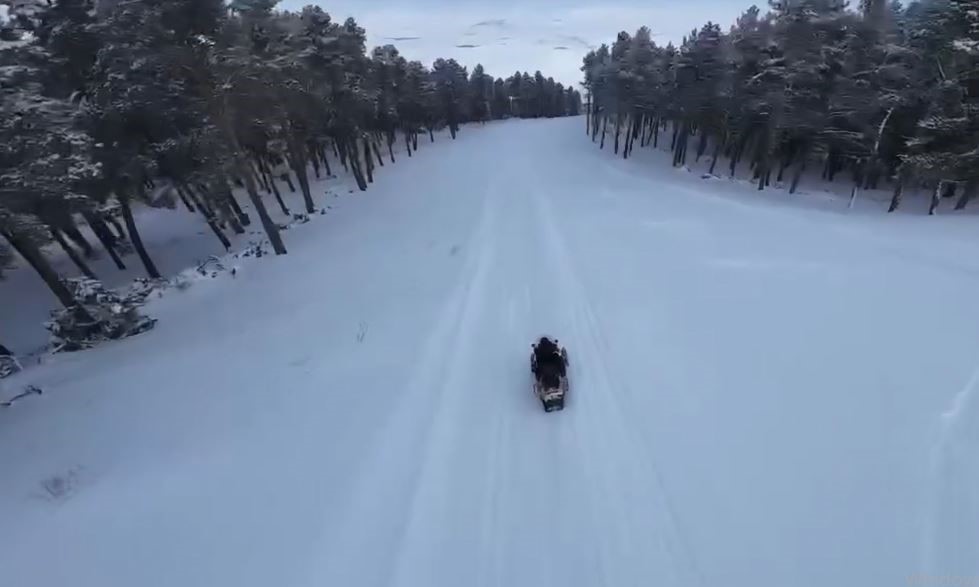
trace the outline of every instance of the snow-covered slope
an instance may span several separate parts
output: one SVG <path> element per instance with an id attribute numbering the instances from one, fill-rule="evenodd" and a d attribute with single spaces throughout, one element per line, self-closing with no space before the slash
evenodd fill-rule
<path id="1" fill-rule="evenodd" d="M 4 383 L 10 389 L 32 382 L 46 391 L 0 411 L 0 571 L 4 584 L 40 586 L 535 586 L 756 586 L 899 585 L 913 577 L 977 576 L 979 407 L 974 372 L 979 361 L 979 259 L 973 219 L 849 215 L 770 203 L 746 187 L 600 152 L 586 139 L 581 119 L 503 123 L 465 129 L 456 143 L 442 142 L 382 173 L 371 192 L 338 198 L 337 211 L 289 232 L 290 255 L 249 261 L 239 273 L 171 293 L 147 309 L 161 324 L 150 334 L 57 360 Z M 572 390 L 565 412 L 545 414 L 530 395 L 529 342 L 544 331 L 560 338 L 570 351 Z"/>

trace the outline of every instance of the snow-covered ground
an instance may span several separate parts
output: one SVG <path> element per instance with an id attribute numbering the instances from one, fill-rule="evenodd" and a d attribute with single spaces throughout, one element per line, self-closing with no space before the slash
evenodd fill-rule
<path id="1" fill-rule="evenodd" d="M 760 586 L 893 585 L 979 578 L 979 374 L 979 242 L 974 217 L 855 214 L 778 200 L 739 183 L 701 178 L 652 159 L 623 161 L 589 143 L 582 119 L 509 122 L 465 129 L 456 142 L 443 141 L 382 172 L 369 193 L 339 196 L 334 212 L 287 232 L 290 255 L 243 261 L 241 271 L 170 293 L 147 308 L 161 323 L 148 335 L 57 358 L 3 383 L 10 392 L 32 382 L 46 391 L 0 411 L 0 570 L 4 584 L 40 586 L 535 586 Z M 529 343 L 544 331 L 558 336 L 571 353 L 571 394 L 565 412 L 545 414 L 530 394 Z"/>

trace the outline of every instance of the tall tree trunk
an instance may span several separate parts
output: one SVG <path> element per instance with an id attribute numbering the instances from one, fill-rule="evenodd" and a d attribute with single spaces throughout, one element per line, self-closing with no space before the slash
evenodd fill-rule
<path id="1" fill-rule="evenodd" d="M 31 266 L 35 270 L 59 301 L 65 308 L 73 311 L 79 320 L 87 322 L 94 322 L 94 318 L 82 305 L 78 304 L 70 291 L 44 256 L 40 249 L 27 238 L 3 229 L 0 233 L 10 244 Z"/>
<path id="2" fill-rule="evenodd" d="M 235 234 L 244 234 L 245 230 L 240 220 L 239 208 L 225 181 L 222 179 L 214 181 L 207 187 L 207 191 L 211 196 L 216 206 L 222 220 L 229 225 Z"/>
<path id="3" fill-rule="evenodd" d="M 627 120 L 624 124 L 625 131 L 623 147 L 622 148 L 622 153 L 623 159 L 627 159 L 628 155 L 631 133 L 631 128 L 632 126 L 631 121 Z"/>
<path id="4" fill-rule="evenodd" d="M 768 172 L 770 165 L 769 158 L 771 155 L 769 151 L 771 146 L 771 126 L 765 132 L 759 139 L 757 149 L 755 153 L 756 163 L 755 172 L 757 175 L 759 191 L 763 190 L 767 183 Z"/>
<path id="5" fill-rule="evenodd" d="M 350 172 L 350 168 L 348 166 L 348 150 L 346 144 L 346 139 L 334 139 L 333 143 L 336 151 L 336 154 L 341 163 L 341 164 L 345 171 Z"/>
<path id="6" fill-rule="evenodd" d="M 291 216 L 291 212 L 287 206 L 282 198 L 281 194 L 273 180 L 269 177 L 269 183 L 271 186 L 276 200 L 279 205 L 281 210 L 283 214 L 287 216 Z"/>
<path id="7" fill-rule="evenodd" d="M 86 258 L 93 258 L 95 255 L 95 250 L 78 228 L 73 220 L 69 223 L 60 227 L 67 238 L 81 249 Z"/>
<path id="8" fill-rule="evenodd" d="M 125 270 L 126 266 L 119 255 L 115 248 L 116 240 L 102 219 L 94 211 L 83 211 L 82 215 L 115 264 L 119 270 Z"/>
<path id="9" fill-rule="evenodd" d="M 396 139 L 395 132 L 391 131 L 387 137 L 387 145 L 389 153 L 390 160 L 392 164 L 396 163 L 395 158 L 393 151 L 393 145 Z"/>
<path id="10" fill-rule="evenodd" d="M 341 157 L 346 156 L 350 161 L 351 168 L 359 189 L 362 191 L 367 191 L 367 184 L 360 166 L 359 150 L 356 138 L 353 138 L 348 141 L 344 141 L 340 148 L 341 153 Z"/>
<path id="11" fill-rule="evenodd" d="M 209 192 L 205 186 L 198 186 L 201 195 L 198 198 L 193 189 L 190 185 L 185 184 L 184 189 L 197 204 L 197 208 L 204 215 L 204 219 L 226 250 L 231 250 L 231 242 L 224 233 L 225 222 L 220 218 L 211 203 L 214 199 L 213 197 L 209 199 Z"/>
<path id="12" fill-rule="evenodd" d="M 614 150 L 614 154 L 618 155 L 619 151 L 619 143 L 620 139 L 621 127 L 622 123 L 620 114 L 617 114 L 616 118 L 615 127 Z"/>
<path id="13" fill-rule="evenodd" d="M 432 127 L 428 127 L 428 131 L 430 138 L 430 142 L 433 143 L 434 143 L 434 136 Z"/>
<path id="14" fill-rule="evenodd" d="M 699 133 L 700 133 L 695 162 L 699 162 L 700 159 L 706 151 L 708 138 L 707 134 L 703 128 L 700 128 Z"/>
<path id="15" fill-rule="evenodd" d="M 604 115 L 602 125 L 601 136 L 600 149 L 603 150 L 604 148 L 605 139 L 607 134 L 608 117 Z"/>
<path id="16" fill-rule="evenodd" d="M 219 180 L 220 182 L 218 186 L 220 192 L 222 192 L 228 204 L 242 226 L 250 226 L 251 222 L 250 218 L 247 213 L 245 213 L 239 204 L 226 180 Z"/>
<path id="17" fill-rule="evenodd" d="M 307 166 L 304 161 L 297 161 L 294 165 L 293 171 L 296 175 L 299 182 L 303 197 L 306 212 L 310 214 L 315 213 L 315 204 L 311 193 L 311 189 L 306 170 Z"/>
<path id="18" fill-rule="evenodd" d="M 746 128 L 735 148 L 734 155 L 731 160 L 730 169 L 730 176 L 735 178 L 737 165 L 739 164 L 753 137 L 753 133 Z"/>
<path id="19" fill-rule="evenodd" d="M 197 204 L 197 208 L 201 213 L 209 227 L 227 251 L 231 249 L 231 243 L 218 225 L 216 217 L 212 208 L 207 204 L 206 200 L 198 199 L 190 186 L 186 184 L 178 184 L 176 188 L 182 195 Z"/>
<path id="20" fill-rule="evenodd" d="M 785 170 L 790 163 L 790 159 L 786 156 L 781 158 L 777 175 L 776 182 L 782 182 L 783 180 Z"/>
<path id="21" fill-rule="evenodd" d="M 963 210 L 974 196 L 977 190 L 979 190 L 979 180 L 975 179 L 967 181 L 954 208 L 956 210 Z"/>
<path id="22" fill-rule="evenodd" d="M 384 167 L 383 158 L 378 145 L 376 141 L 372 140 L 368 141 L 378 161 L 378 166 Z"/>
<path id="23" fill-rule="evenodd" d="M 679 162 L 680 166 L 686 166 L 687 162 L 687 155 L 688 151 L 690 134 L 691 132 L 689 124 L 685 124 L 681 131 L 681 135 L 679 149 Z"/>
<path id="24" fill-rule="evenodd" d="M 239 235 L 245 233 L 245 230 L 240 221 L 238 215 L 231 206 L 231 201 L 222 195 L 218 190 L 217 205 L 223 219 L 231 228 L 234 233 Z"/>
<path id="25" fill-rule="evenodd" d="M 54 227 L 49 227 L 51 235 L 80 271 L 88 278 L 97 280 L 98 278 L 74 248 L 70 245 L 62 234 L 61 231 Z"/>
<path id="26" fill-rule="evenodd" d="M 404 136 L 405 136 L 405 142 L 407 155 L 412 158 L 411 140 L 410 133 L 406 132 Z"/>
<path id="27" fill-rule="evenodd" d="M 255 164 L 255 170 L 259 181 L 266 194 L 272 194 L 272 190 L 264 171 L 264 170 L 258 159 L 256 159 Z"/>
<path id="28" fill-rule="evenodd" d="M 589 94 L 586 110 L 586 114 L 585 118 L 586 122 L 586 136 L 591 136 L 590 126 L 591 114 L 592 107 L 590 94 Z"/>
<path id="29" fill-rule="evenodd" d="M 110 214 L 104 215 L 104 217 L 107 224 L 115 229 L 115 233 L 114 238 L 118 240 L 126 240 L 127 236 L 126 232 L 115 217 Z"/>
<path id="30" fill-rule="evenodd" d="M 281 196 L 281 194 L 273 178 L 265 173 L 264 167 L 259 159 L 256 162 L 256 167 L 258 174 L 266 186 L 266 193 L 272 193 L 274 196 L 283 214 L 287 216 L 291 216 L 291 212 L 285 203 Z"/>
<path id="31" fill-rule="evenodd" d="M 418 133 L 413 131 L 412 136 L 412 150 L 413 150 L 417 152 L 418 148 Z"/>
<path id="32" fill-rule="evenodd" d="M 149 277 L 153 279 L 158 279 L 162 277 L 145 248 L 135 222 L 128 197 L 118 198 L 122 210 L 124 221 L 132 243 L 146 270 Z"/>
<path id="33" fill-rule="evenodd" d="M 364 161 L 368 182 L 373 183 L 374 182 L 373 173 L 374 166 L 373 165 L 373 161 L 371 157 L 371 153 L 370 142 L 366 134 L 363 138 L 363 147 Z"/>
<path id="34" fill-rule="evenodd" d="M 928 215 L 934 215 L 937 208 L 940 202 L 942 190 L 944 184 L 944 180 L 939 180 L 937 185 L 932 193 L 931 199 L 928 211 Z"/>
<path id="35" fill-rule="evenodd" d="M 791 194 L 795 194 L 801 180 L 801 178 L 806 168 L 807 158 L 805 153 L 803 153 L 796 168 L 796 170 L 793 176 L 789 192 Z"/>
<path id="36" fill-rule="evenodd" d="M 910 178 L 910 172 L 907 167 L 902 165 L 898 171 L 896 180 L 890 204 L 887 212 L 890 213 L 895 211 L 899 208 L 902 198 L 905 184 Z"/>
<path id="37" fill-rule="evenodd" d="M 717 141 L 713 152 L 711 165 L 709 169 L 708 174 L 713 175 L 719 158 L 722 145 L 721 141 Z"/>
<path id="38" fill-rule="evenodd" d="M 689 125 L 685 122 L 678 126 L 674 125 L 674 136 L 672 141 L 673 159 L 672 166 L 676 167 L 682 165 L 682 161 L 689 134 Z"/>
<path id="39" fill-rule="evenodd" d="M 272 220 L 258 193 L 254 173 L 247 161 L 240 154 L 236 158 L 236 164 L 238 171 L 244 182 L 246 191 L 253 206 L 259 215 L 260 221 L 273 247 L 274 252 L 278 255 L 288 254 L 282 240 L 280 232 L 276 224 Z"/>
<path id="40" fill-rule="evenodd" d="M 313 166 L 316 179 L 320 179 L 320 158 L 314 153 L 314 157 L 311 157 L 311 162 Z"/>
<path id="41" fill-rule="evenodd" d="M 303 197 L 306 212 L 309 214 L 315 213 L 315 204 L 312 197 L 307 172 L 308 164 L 306 151 L 302 143 L 292 139 L 287 146 L 287 160 L 299 182 Z"/>
<path id="42" fill-rule="evenodd" d="M 296 188 L 288 172 L 284 172 L 281 176 L 281 179 L 285 181 L 289 187 L 290 193 L 296 193 Z M 313 158 L 314 166 L 318 168 L 318 165 L 315 165 L 315 157 Z"/>
<path id="43" fill-rule="evenodd" d="M 175 188 L 175 190 L 178 194 L 180 200 L 181 200 L 188 212 L 192 213 L 196 213 L 197 211 L 193 204 L 188 200 L 185 193 L 181 189 Z"/>
<path id="44" fill-rule="evenodd" d="M 324 166 L 325 173 L 328 178 L 333 177 L 333 174 L 326 154 L 326 150 L 324 148 L 321 153 L 321 160 Z"/>

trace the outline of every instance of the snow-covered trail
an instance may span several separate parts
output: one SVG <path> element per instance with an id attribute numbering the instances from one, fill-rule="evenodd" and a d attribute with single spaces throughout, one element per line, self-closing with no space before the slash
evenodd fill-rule
<path id="1" fill-rule="evenodd" d="M 371 192 L 346 198 L 332 215 L 290 232 L 290 255 L 250 263 L 236 279 L 202 283 L 154 303 L 159 329 L 142 337 L 58 361 L 24 375 L 51 392 L 0 414 L 0 577 L 16 585 L 204 585 L 508 586 L 897 585 L 918 574 L 967 576 L 979 570 L 962 542 L 977 535 L 979 468 L 961 454 L 975 454 L 979 411 L 970 382 L 979 359 L 976 240 L 961 219 L 859 218 L 757 202 L 749 189 L 598 151 L 576 119 L 503 123 L 465 129 L 458 142 L 437 144 L 381 173 Z M 571 353 L 571 391 L 565 412 L 545 414 L 530 393 L 529 342 L 544 332 L 558 336 Z"/>

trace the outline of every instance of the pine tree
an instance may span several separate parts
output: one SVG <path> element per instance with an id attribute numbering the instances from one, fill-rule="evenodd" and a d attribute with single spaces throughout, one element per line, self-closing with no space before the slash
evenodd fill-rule
<path id="1" fill-rule="evenodd" d="M 509 80 L 494 79 L 479 65 L 471 73 L 452 59 L 437 59 L 431 69 L 403 58 L 391 44 L 366 51 L 366 32 L 352 18 L 336 23 L 322 8 L 310 6 L 297 13 L 278 11 L 276 0 L 160 0 L 155 2 L 108 0 L 19 0 L 6 3 L 9 17 L 0 23 L 0 96 L 6 115 L 0 122 L 0 273 L 19 255 L 36 270 L 59 300 L 84 322 L 87 310 L 76 302 L 73 286 L 56 273 L 47 259 L 47 246 L 59 246 L 85 276 L 95 277 L 86 261 L 97 252 L 78 227 L 83 218 L 118 267 L 124 269 L 122 240 L 129 239 L 150 278 L 160 276 L 150 244 L 142 242 L 139 208 L 159 204 L 153 193 L 173 189 L 183 208 L 200 216 L 225 249 L 232 246 L 227 230 L 241 235 L 252 220 L 238 202 L 232 186 L 242 186 L 276 254 L 287 253 L 279 228 L 266 207 L 266 197 L 274 197 L 284 214 L 292 214 L 281 195 L 285 188 L 300 192 L 306 213 L 316 210 L 308 172 L 332 176 L 331 159 L 348 169 L 364 191 L 383 162 L 382 147 L 386 141 L 389 161 L 394 162 L 397 133 L 401 132 L 408 155 L 418 148 L 418 133 L 448 126 L 454 138 L 462 123 L 513 116 L 552 116 L 578 112 L 580 96 L 538 73 L 533 77 L 519 73 Z"/>
<path id="2" fill-rule="evenodd" d="M 790 180 L 789 191 L 794 193 L 806 168 L 821 165 L 824 178 L 832 181 L 844 170 L 850 171 L 855 188 L 874 188 L 887 181 L 895 182 L 891 210 L 897 208 L 906 183 L 928 183 L 936 194 L 959 190 L 957 207 L 966 205 L 979 185 L 977 174 L 977 53 L 979 49 L 979 13 L 971 0 L 920 0 L 904 8 L 897 1 L 863 0 L 859 12 L 849 11 L 845 0 L 771 0 L 768 15 L 753 7 L 745 11 L 726 35 L 712 22 L 691 32 L 677 48 L 656 46 L 643 26 L 633 36 L 621 31 L 611 46 L 604 45 L 585 55 L 582 68 L 590 109 L 586 124 L 589 134 L 603 149 L 607 138 L 613 140 L 613 150 L 628 156 L 635 140 L 657 147 L 661 130 L 671 124 L 674 165 L 684 165 L 694 136 L 697 159 L 713 144 L 712 173 L 721 154 L 728 156 L 732 176 L 746 160 L 761 190 L 772 182 Z"/>
<path id="3" fill-rule="evenodd" d="M 474 68 L 469 80 L 469 90 L 468 94 L 470 102 L 468 109 L 470 120 L 477 121 L 483 122 L 491 116 L 491 106 L 493 87 L 493 80 L 491 76 L 486 75 L 482 65 L 478 63 Z"/>

